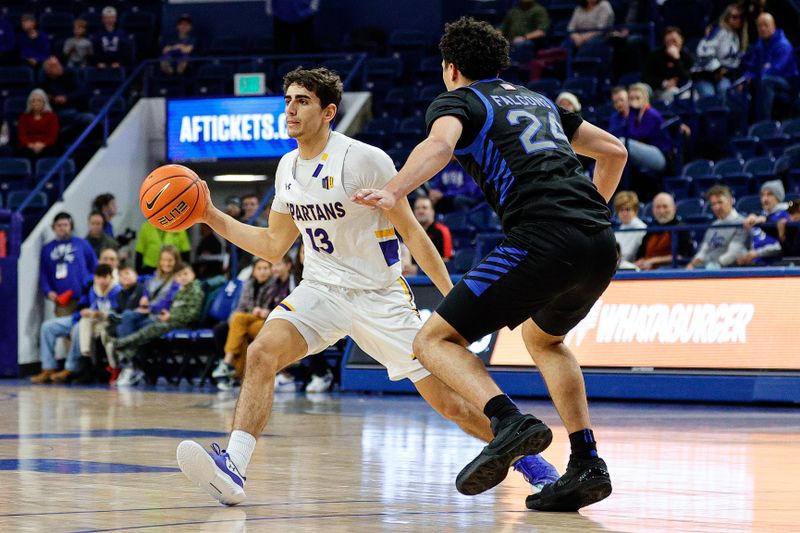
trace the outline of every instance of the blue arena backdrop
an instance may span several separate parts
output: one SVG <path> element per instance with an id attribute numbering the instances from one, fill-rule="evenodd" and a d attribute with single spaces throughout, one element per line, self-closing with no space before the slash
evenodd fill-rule
<path id="1" fill-rule="evenodd" d="M 174 162 L 277 158 L 296 148 L 296 142 L 288 136 L 285 117 L 285 104 L 282 96 L 259 97 L 166 99 L 166 129 L 167 159 Z"/>

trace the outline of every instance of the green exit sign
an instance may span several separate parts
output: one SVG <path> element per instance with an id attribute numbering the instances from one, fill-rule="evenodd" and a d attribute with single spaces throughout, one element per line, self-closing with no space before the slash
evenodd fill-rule
<path id="1" fill-rule="evenodd" d="M 234 77 L 234 94 L 237 96 L 247 96 L 262 95 L 266 94 L 265 75 L 264 73 L 237 73 Z"/>

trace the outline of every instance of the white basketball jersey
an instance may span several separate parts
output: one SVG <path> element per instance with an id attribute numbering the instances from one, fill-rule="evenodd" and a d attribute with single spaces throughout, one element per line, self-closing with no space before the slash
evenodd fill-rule
<path id="1" fill-rule="evenodd" d="M 381 209 L 371 209 L 354 203 L 350 199 L 355 191 L 361 188 L 381 188 L 396 172 L 391 159 L 381 150 L 333 131 L 323 152 L 313 160 L 301 160 L 297 149 L 284 155 L 278 166 L 275 183 L 276 191 L 272 209 L 291 216 L 301 233 L 305 249 L 303 278 L 335 286 L 362 289 L 384 288 L 396 282 L 401 275 L 399 244 L 394 228 Z"/>

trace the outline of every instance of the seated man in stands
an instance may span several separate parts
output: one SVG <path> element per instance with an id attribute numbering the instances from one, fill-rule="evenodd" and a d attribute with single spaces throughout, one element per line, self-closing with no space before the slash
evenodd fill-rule
<path id="1" fill-rule="evenodd" d="M 621 86 L 613 87 L 611 95 L 612 102 L 615 112 L 610 116 L 608 131 L 613 135 L 624 138 L 627 134 L 627 127 L 628 117 L 630 113 L 630 109 L 628 97 L 628 92 L 626 88 Z"/>
<path id="2" fill-rule="evenodd" d="M 22 31 L 18 42 L 20 56 L 23 62 L 34 68 L 38 68 L 50 55 L 50 41 L 48 35 L 37 29 L 37 22 L 35 16 L 31 13 L 26 13 L 21 16 L 21 27 Z"/>
<path id="3" fill-rule="evenodd" d="M 797 84 L 798 70 L 792 46 L 781 29 L 776 28 L 775 20 L 770 13 L 762 13 L 757 20 L 757 27 L 759 39 L 748 51 L 745 58 L 746 65 L 744 75 L 755 90 L 755 96 L 754 101 L 756 120 L 767 120 L 772 118 L 774 100 L 777 94 L 789 94 Z"/>
<path id="4" fill-rule="evenodd" d="M 107 6 L 102 11 L 102 28 L 94 35 L 93 40 L 94 59 L 98 68 L 117 68 L 128 66 L 132 61 L 130 40 L 127 34 L 117 27 L 117 12 L 115 8 L 111 6 Z"/>
<path id="5" fill-rule="evenodd" d="M 179 17 L 176 27 L 177 34 L 167 41 L 164 47 L 163 46 L 160 66 L 163 73 L 170 75 L 183 75 L 188 65 L 188 59 L 194 49 L 196 40 L 192 32 L 192 21 L 190 15 L 184 14 Z"/>
<path id="6" fill-rule="evenodd" d="M 88 95 L 86 89 L 77 81 L 75 73 L 71 70 L 65 70 L 57 57 L 52 56 L 43 62 L 43 76 L 39 86 L 44 90 L 48 97 L 53 110 L 58 116 L 60 124 L 65 130 L 82 130 L 91 123 L 94 117 L 92 113 L 82 111 L 88 105 Z"/>
<path id="7" fill-rule="evenodd" d="M 673 231 L 659 231 L 657 232 L 648 232 L 643 239 L 636 254 L 635 265 L 642 270 L 651 270 L 666 266 L 672 266 L 672 245 Z M 677 216 L 674 198 L 666 192 L 661 192 L 655 196 L 652 202 L 652 213 L 656 224 L 660 226 L 674 226 L 680 224 L 680 220 Z M 678 259 L 690 258 L 693 252 L 693 245 L 690 232 L 681 230 L 677 235 L 678 241 L 677 245 Z"/>
<path id="8" fill-rule="evenodd" d="M 413 207 L 415 216 L 417 220 L 424 229 L 438 251 L 444 262 L 448 262 L 453 255 L 452 240 L 449 228 L 443 224 L 435 221 L 435 212 L 431 199 L 424 196 L 419 196 L 414 201 Z"/>
<path id="9" fill-rule="evenodd" d="M 458 162 L 454 159 L 429 181 L 430 190 L 428 196 L 438 213 L 444 213 L 468 209 L 485 200 L 482 192 L 476 183 L 464 170 Z"/>
<path id="10" fill-rule="evenodd" d="M 293 262 L 290 256 L 286 255 L 281 262 L 271 266 L 265 259 L 257 258 L 253 265 L 252 276 L 245 284 L 238 304 L 229 321 L 229 328 L 224 348 L 224 357 L 211 375 L 217 380 L 218 389 L 227 390 L 239 386 L 244 374 L 244 364 L 247 347 L 261 329 L 268 315 L 290 293 L 291 275 Z"/>
<path id="11" fill-rule="evenodd" d="M 729 188 L 723 185 L 715 185 L 709 189 L 706 196 L 716 219 L 705 233 L 704 238 L 696 255 L 685 268 L 690 269 L 701 267 L 712 270 L 735 265 L 737 259 L 747 253 L 749 244 L 749 232 L 745 231 L 742 225 L 745 219 L 734 209 L 732 194 Z M 734 225 L 732 227 L 717 228 L 721 225 Z"/>
<path id="12" fill-rule="evenodd" d="M 18 126 L 19 155 L 35 160 L 41 157 L 58 155 L 57 143 L 60 125 L 58 116 L 53 112 L 46 94 L 42 89 L 33 89 L 28 97 L 26 111 L 20 115 Z"/>
<path id="13" fill-rule="evenodd" d="M 652 87 L 657 98 L 668 103 L 672 101 L 680 88 L 690 80 L 690 72 L 694 62 L 694 56 L 683 47 L 684 43 L 683 35 L 680 29 L 674 26 L 668 26 L 663 32 L 663 46 L 651 52 L 646 61 L 643 77 L 643 81 Z"/>
<path id="14" fill-rule="evenodd" d="M 759 215 L 751 214 L 746 218 L 743 226 L 745 230 L 750 231 L 752 236 L 752 249 L 744 255 L 736 259 L 739 266 L 764 266 L 769 265 L 781 259 L 782 253 L 782 248 L 777 226 L 773 227 L 771 225 L 776 224 L 781 220 L 787 220 L 791 217 L 786 210 L 788 206 L 784 201 L 785 193 L 782 180 L 776 179 L 764 183 L 761 188 L 760 195 L 761 204 L 763 209 Z M 768 224 L 768 227 L 760 228 L 759 224 Z"/>
<path id="15" fill-rule="evenodd" d="M 513 57 L 513 49 L 528 48 L 533 49 L 534 42 L 545 37 L 550 25 L 550 20 L 547 10 L 535 0 L 519 0 L 518 4 L 510 9 L 503 18 L 500 29 L 504 36 L 511 44 Z"/>
<path id="16" fill-rule="evenodd" d="M 124 367 L 117 381 L 117 386 L 129 386 L 140 382 L 144 377 L 144 372 L 138 368 L 134 359 L 137 350 L 171 330 L 189 327 L 195 323 L 200 318 L 204 297 L 204 293 L 200 283 L 196 280 L 191 264 L 179 263 L 175 268 L 175 279 L 180 287 L 168 310 L 164 309 L 160 311 L 156 320 L 146 325 L 131 335 L 119 338 L 113 341 L 114 352 Z"/>

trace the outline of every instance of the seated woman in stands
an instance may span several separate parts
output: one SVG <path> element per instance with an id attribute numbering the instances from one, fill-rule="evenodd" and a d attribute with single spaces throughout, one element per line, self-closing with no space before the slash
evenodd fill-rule
<path id="1" fill-rule="evenodd" d="M 20 115 L 18 127 L 19 152 L 22 157 L 27 157 L 34 160 L 42 157 L 57 155 L 57 142 L 59 130 L 59 120 L 57 116 L 52 110 L 46 93 L 40 89 L 34 89 L 29 95 L 25 112 Z"/>
<path id="2" fill-rule="evenodd" d="M 625 135 L 619 138 L 626 145 L 629 156 L 629 164 L 656 172 L 661 172 L 666 169 L 671 145 L 669 138 L 661 128 L 664 120 L 661 114 L 655 109 L 650 106 L 651 88 L 643 83 L 637 83 L 630 86 L 628 93 L 630 111 L 625 126 Z"/>

